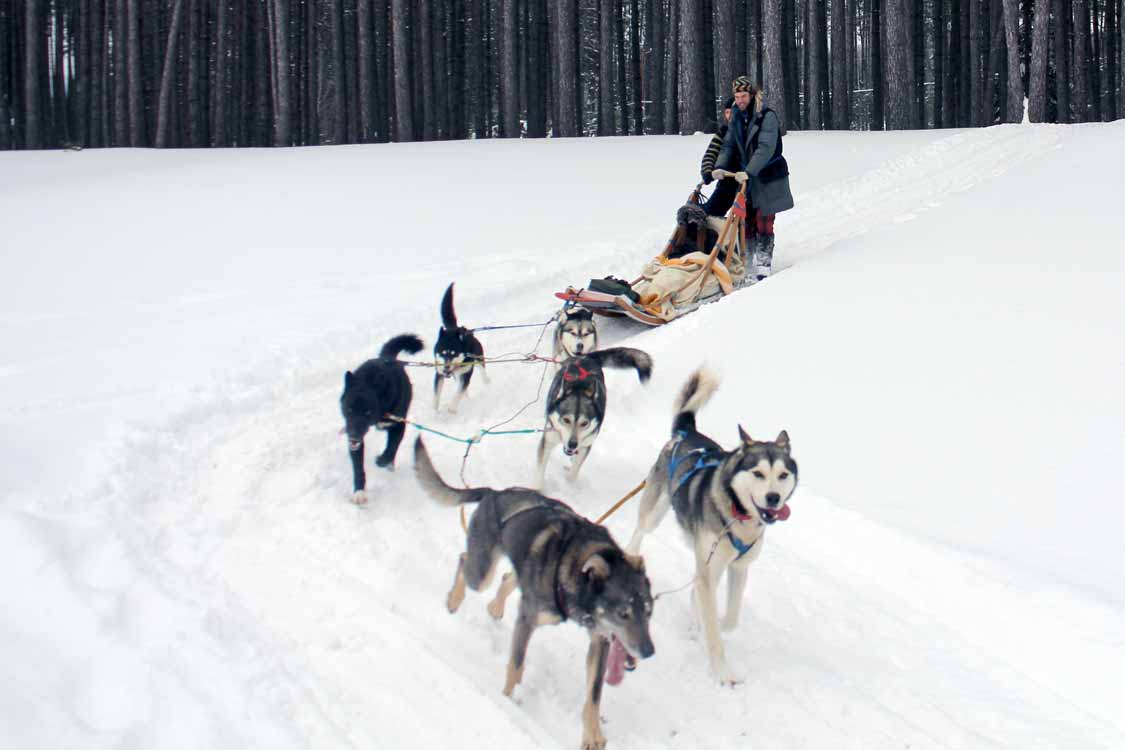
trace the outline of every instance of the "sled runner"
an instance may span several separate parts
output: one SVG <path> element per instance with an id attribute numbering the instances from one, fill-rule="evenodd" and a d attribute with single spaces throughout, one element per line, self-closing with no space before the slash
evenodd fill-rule
<path id="1" fill-rule="evenodd" d="M 630 282 L 610 277 L 594 279 L 583 289 L 569 288 L 555 294 L 559 299 L 586 307 L 596 314 L 627 317 L 645 325 L 656 326 L 661 325 L 731 293 L 750 279 L 748 264 L 750 254 L 745 246 L 746 198 L 746 182 L 741 185 L 733 206 L 725 219 L 708 216 L 701 206 L 701 183 L 692 191 L 687 203 L 677 211 L 677 225 L 662 252 L 642 268 L 639 276 Z"/>

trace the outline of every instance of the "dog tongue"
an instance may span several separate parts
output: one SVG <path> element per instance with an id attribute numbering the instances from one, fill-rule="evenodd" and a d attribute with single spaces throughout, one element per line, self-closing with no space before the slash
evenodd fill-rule
<path id="1" fill-rule="evenodd" d="M 625 673 L 626 651 L 624 647 L 616 637 L 612 637 L 609 650 L 607 666 L 605 676 L 605 682 L 610 685 L 615 686 L 622 682 Z"/>
<path id="2" fill-rule="evenodd" d="M 778 512 L 777 510 L 776 516 L 778 520 L 784 521 L 788 519 L 790 515 L 790 508 L 786 503 Z"/>

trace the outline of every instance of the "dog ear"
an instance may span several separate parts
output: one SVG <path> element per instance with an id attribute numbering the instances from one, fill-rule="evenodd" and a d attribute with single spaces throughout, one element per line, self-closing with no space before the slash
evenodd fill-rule
<path id="1" fill-rule="evenodd" d="M 345 389 L 350 388 L 354 380 L 354 374 L 350 370 L 345 373 L 344 384 Z"/>
<path id="2" fill-rule="evenodd" d="M 644 560 L 642 556 L 638 555 L 632 555 L 624 552 L 624 558 L 629 565 L 638 571 L 643 573 L 645 570 Z"/>
<path id="3" fill-rule="evenodd" d="M 609 577 L 610 571 L 609 565 L 605 559 L 599 554 L 593 554 L 584 562 L 581 571 L 589 580 L 603 580 Z"/>
<path id="4" fill-rule="evenodd" d="M 786 430 L 782 430 L 778 435 L 775 441 L 776 445 L 787 454 L 790 453 L 791 446 L 789 437 Z"/>
<path id="5" fill-rule="evenodd" d="M 738 426 L 739 433 L 739 437 L 742 442 L 748 445 L 752 444 L 754 441 L 741 425 Z"/>

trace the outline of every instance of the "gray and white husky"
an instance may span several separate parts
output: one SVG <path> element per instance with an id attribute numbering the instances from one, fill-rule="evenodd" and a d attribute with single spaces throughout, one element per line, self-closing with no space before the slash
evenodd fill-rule
<path id="1" fill-rule="evenodd" d="M 591 353 L 597 349 L 597 331 L 592 312 L 583 307 L 570 307 L 560 311 L 554 335 L 554 359 L 560 363 L 567 358 Z"/>
<path id="2" fill-rule="evenodd" d="M 719 381 L 712 373 L 701 369 L 692 374 L 676 398 L 672 435 L 648 475 L 639 508 L 638 523 L 626 551 L 638 555 L 643 537 L 657 527 L 671 506 L 695 556 L 694 596 L 702 625 L 710 667 L 724 686 L 738 682 L 727 663 L 720 634 L 716 592 L 723 573 L 727 574 L 727 608 L 720 625 L 725 632 L 737 628 L 749 565 L 761 552 L 765 527 L 789 517 L 789 500 L 797 484 L 798 470 L 787 433 L 783 430 L 774 441 L 754 441 L 739 425 L 739 445 L 729 451 L 696 429 L 695 414 L 714 394 Z"/>
<path id="3" fill-rule="evenodd" d="M 576 477 L 600 431 L 606 414 L 607 394 L 603 368 L 635 369 L 641 382 L 647 382 L 652 372 L 652 360 L 645 352 L 631 348 L 617 347 L 567 359 L 556 373 L 550 387 L 547 398 L 545 428 L 537 451 L 537 471 L 534 487 L 542 487 L 550 452 L 561 443 L 565 455 L 573 457 L 568 476 L 572 479 Z"/>

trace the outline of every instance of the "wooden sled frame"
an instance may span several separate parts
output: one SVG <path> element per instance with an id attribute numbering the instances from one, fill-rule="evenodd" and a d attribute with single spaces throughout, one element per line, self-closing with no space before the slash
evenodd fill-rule
<path id="1" fill-rule="evenodd" d="M 608 316 L 625 316 L 637 322 L 650 326 L 658 326 L 672 322 L 652 313 L 651 309 L 686 289 L 711 272 L 720 250 L 724 250 L 723 263 L 729 268 L 732 254 L 736 252 L 744 256 L 742 245 L 744 236 L 746 216 L 745 209 L 738 211 L 739 198 L 745 208 L 746 189 L 748 182 L 744 181 L 740 186 L 735 202 L 725 219 L 718 238 L 703 267 L 677 288 L 666 293 L 644 305 L 638 305 L 624 295 L 613 295 L 568 287 L 565 292 L 556 293 L 557 297 L 586 307 L 596 314 Z M 684 228 L 678 224 L 658 258 L 665 259 L 683 239 Z M 685 314 L 708 302 L 726 295 L 725 291 L 721 294 L 705 298 L 698 295 L 686 305 Z M 700 182 L 689 196 L 689 202 L 700 203 Z M 702 226 L 697 232 L 697 241 L 706 232 Z M 640 282 L 639 278 L 632 281 L 631 285 Z"/>

